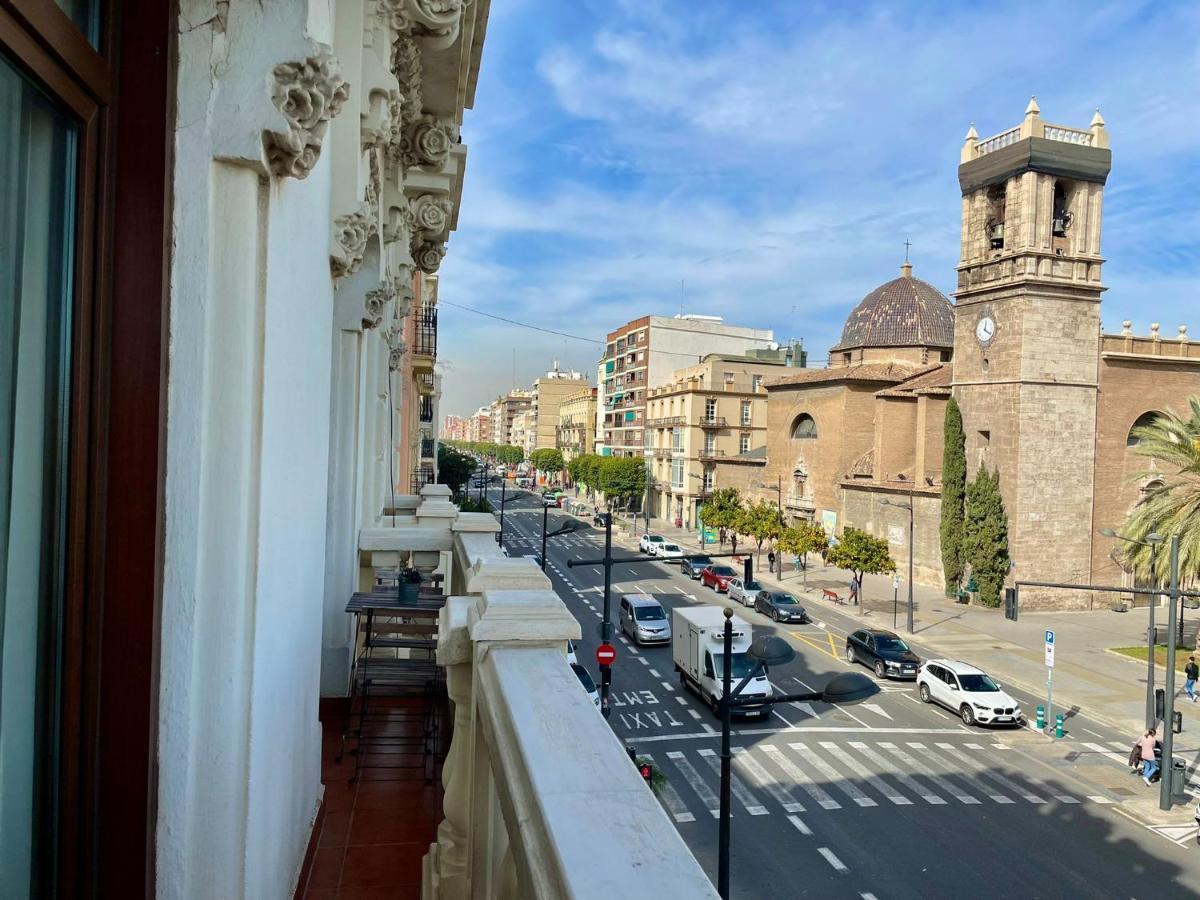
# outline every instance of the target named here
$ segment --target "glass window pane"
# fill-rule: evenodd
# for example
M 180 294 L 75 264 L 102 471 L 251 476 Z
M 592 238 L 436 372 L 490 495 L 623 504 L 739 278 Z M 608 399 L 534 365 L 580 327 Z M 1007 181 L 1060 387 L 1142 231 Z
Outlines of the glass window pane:
M 100 0 L 56 0 L 57 5 L 70 17 L 72 21 L 87 39 L 93 48 L 99 49 L 99 43 L 101 19 L 101 5 Z
M 0 57 L 0 196 L 6 199 L 0 206 L 0 879 L 6 899 L 52 894 L 52 887 L 36 878 L 41 840 L 50 841 L 54 823 L 39 821 L 43 796 L 53 798 L 56 753 L 58 653 L 63 585 L 63 539 L 65 522 L 68 388 L 70 364 L 73 211 L 76 133 L 72 124 Z

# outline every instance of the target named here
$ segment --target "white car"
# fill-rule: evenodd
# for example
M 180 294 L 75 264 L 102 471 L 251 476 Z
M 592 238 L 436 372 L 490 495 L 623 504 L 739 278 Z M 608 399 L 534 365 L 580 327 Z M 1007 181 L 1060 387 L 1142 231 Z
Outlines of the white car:
M 599 709 L 601 704 L 599 692 L 595 683 L 587 669 L 583 665 L 576 663 L 571 663 L 571 667 L 586 692 L 596 708 Z
M 656 555 L 656 545 L 660 545 L 664 543 L 664 539 L 661 535 L 653 534 L 643 534 L 640 539 L 639 544 L 639 550 L 644 553 L 651 555 Z
M 655 546 L 651 554 L 667 561 L 679 561 L 685 554 L 682 548 L 678 545 L 673 543 L 664 542 Z
M 756 581 L 744 582 L 743 578 L 736 577 L 729 580 L 727 593 L 730 599 L 736 601 L 745 606 L 753 606 L 757 595 L 763 587 Z
M 569 663 L 573 665 L 578 664 L 578 661 L 576 651 L 576 645 L 574 641 L 568 640 L 567 643 L 567 659 Z
M 982 670 L 959 661 L 947 659 L 927 660 L 920 668 L 917 678 L 918 692 L 922 701 L 939 703 L 957 714 L 966 725 L 981 724 L 1001 724 L 1020 725 L 1023 717 L 1019 702 L 1002 690 L 1000 685 Z

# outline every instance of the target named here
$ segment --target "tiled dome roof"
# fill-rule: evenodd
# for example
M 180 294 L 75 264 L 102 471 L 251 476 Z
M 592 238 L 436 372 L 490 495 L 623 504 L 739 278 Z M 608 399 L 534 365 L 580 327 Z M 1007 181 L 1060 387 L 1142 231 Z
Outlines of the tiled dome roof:
M 864 297 L 847 318 L 840 341 L 832 350 L 836 351 L 862 347 L 891 347 L 895 346 L 952 348 L 954 340 L 954 311 L 949 299 L 933 286 L 911 275 L 911 265 L 905 264 L 900 277 L 881 285 Z

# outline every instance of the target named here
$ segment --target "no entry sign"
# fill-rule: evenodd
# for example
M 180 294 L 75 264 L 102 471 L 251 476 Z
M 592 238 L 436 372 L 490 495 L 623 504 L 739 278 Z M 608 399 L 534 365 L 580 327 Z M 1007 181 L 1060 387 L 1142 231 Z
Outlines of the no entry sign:
M 614 646 L 608 643 L 601 643 L 596 650 L 596 659 L 598 664 L 602 666 L 612 665 L 615 660 L 616 653 Z

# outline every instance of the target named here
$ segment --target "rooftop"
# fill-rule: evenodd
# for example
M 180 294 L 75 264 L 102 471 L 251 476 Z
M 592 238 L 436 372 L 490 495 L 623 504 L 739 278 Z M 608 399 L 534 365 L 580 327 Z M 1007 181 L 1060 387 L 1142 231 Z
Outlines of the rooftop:
M 951 348 L 954 341 L 954 311 L 949 299 L 932 285 L 912 276 L 912 265 L 906 262 L 901 267 L 900 277 L 880 285 L 863 298 L 846 319 L 841 339 L 831 351 L 839 351 L 865 347 L 928 347 Z

